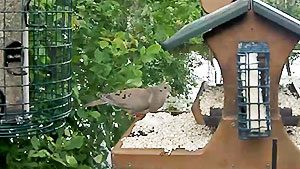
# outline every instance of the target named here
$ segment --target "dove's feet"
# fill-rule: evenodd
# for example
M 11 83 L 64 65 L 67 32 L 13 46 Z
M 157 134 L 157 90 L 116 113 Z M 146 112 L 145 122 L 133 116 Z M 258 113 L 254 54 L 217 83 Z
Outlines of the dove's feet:
M 146 114 L 142 113 L 135 113 L 135 118 L 136 120 L 140 120 L 144 118 Z

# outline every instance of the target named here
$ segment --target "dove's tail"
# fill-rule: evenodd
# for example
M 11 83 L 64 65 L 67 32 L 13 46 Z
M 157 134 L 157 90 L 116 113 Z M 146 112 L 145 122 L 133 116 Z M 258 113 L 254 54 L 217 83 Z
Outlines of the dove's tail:
M 107 101 L 106 101 L 102 99 L 98 99 L 98 100 L 93 101 L 84 105 L 84 107 L 92 107 L 100 105 L 107 104 Z

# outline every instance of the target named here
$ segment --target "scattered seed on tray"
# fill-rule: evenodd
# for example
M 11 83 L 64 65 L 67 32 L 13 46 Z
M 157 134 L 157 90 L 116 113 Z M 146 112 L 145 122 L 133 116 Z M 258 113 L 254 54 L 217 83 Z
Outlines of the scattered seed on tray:
M 174 150 L 179 148 L 184 149 L 188 151 L 194 151 L 198 149 L 203 148 L 208 142 L 211 138 L 211 130 L 206 126 L 197 124 L 193 117 L 192 113 L 183 113 L 176 116 L 172 116 L 171 114 L 163 112 L 157 113 L 149 113 L 141 120 L 136 122 L 134 126 L 130 135 L 122 139 L 122 148 L 152 148 L 163 149 L 166 153 L 170 154 Z
M 193 113 L 184 113 L 174 116 L 169 113 L 163 112 L 157 113 L 148 113 L 143 119 L 136 122 L 129 136 L 122 139 L 122 148 L 135 148 L 148 149 L 146 148 L 162 149 L 169 154 L 174 150 L 179 149 L 184 149 L 188 151 L 194 151 L 203 148 L 208 143 L 212 136 L 212 130 L 206 126 L 197 124 L 192 114 Z M 210 114 L 210 108 L 223 108 L 224 92 L 222 86 L 214 87 L 210 86 L 205 90 L 200 98 L 200 105 L 203 114 L 208 115 Z M 279 94 L 279 107 L 283 107 L 292 108 L 293 115 L 300 115 L 300 100 L 295 96 L 285 87 L 280 87 Z M 300 148 L 300 127 L 292 127 L 290 126 L 285 128 L 292 141 Z

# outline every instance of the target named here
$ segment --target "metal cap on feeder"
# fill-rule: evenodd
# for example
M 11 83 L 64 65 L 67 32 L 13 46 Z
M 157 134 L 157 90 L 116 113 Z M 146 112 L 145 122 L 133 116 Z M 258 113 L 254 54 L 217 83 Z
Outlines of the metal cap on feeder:
M 38 0 L 2 0 L 0 4 L 0 72 L 0 137 L 14 137 L 32 135 L 52 131 L 63 126 L 65 117 L 67 117 L 71 110 L 71 71 L 70 67 L 71 57 L 71 24 L 72 4 L 72 0 L 60 1 L 49 1 L 42 3 Z
M 216 11 L 216 10 L 229 4 L 235 0 L 199 0 L 202 8 L 205 12 L 210 13 Z

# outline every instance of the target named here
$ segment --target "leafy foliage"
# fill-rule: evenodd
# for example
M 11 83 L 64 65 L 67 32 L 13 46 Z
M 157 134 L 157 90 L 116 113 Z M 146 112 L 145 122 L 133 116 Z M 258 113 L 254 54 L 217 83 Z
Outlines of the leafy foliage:
M 277 8 L 298 19 L 300 19 L 300 2 L 296 0 L 286 0 L 288 1 L 282 0 L 262 0 L 269 4 Z

